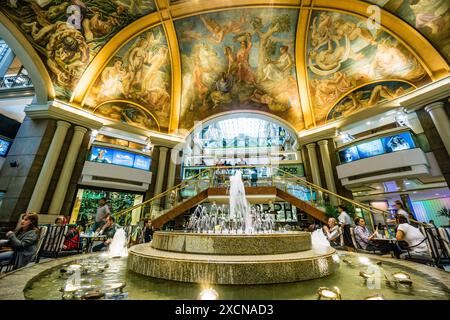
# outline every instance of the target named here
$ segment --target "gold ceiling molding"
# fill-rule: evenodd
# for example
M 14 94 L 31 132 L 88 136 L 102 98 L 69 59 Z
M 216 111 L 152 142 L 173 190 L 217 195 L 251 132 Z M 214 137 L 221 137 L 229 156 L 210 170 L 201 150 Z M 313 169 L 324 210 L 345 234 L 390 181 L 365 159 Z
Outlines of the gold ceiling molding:
M 162 25 L 165 33 L 170 53 L 171 65 L 171 112 L 169 126 L 169 132 L 174 133 L 178 128 L 181 104 L 182 77 L 181 72 L 181 60 L 177 37 L 173 21 L 201 14 L 243 8 L 287 8 L 300 10 L 297 24 L 295 50 L 296 54 L 296 69 L 299 94 L 306 128 L 310 128 L 316 125 L 312 108 L 307 74 L 306 57 L 309 24 L 309 20 L 312 10 L 323 10 L 339 12 L 365 18 L 370 16 L 366 9 L 372 4 L 356 0 L 276 0 L 268 2 L 261 0 L 225 1 L 218 0 L 184 1 L 172 4 L 167 0 L 156 0 L 157 11 L 138 19 L 115 35 L 100 51 L 84 72 L 70 100 L 73 105 L 82 107 L 92 86 L 110 60 L 129 40 L 155 26 Z M 415 56 L 422 65 L 433 81 L 444 77 L 450 73 L 450 69 L 447 63 L 433 46 L 416 30 L 398 17 L 380 8 L 382 28 L 396 39 Z
M 305 129 L 308 129 L 316 126 L 314 114 L 312 108 L 308 80 L 308 74 L 306 61 L 308 34 L 308 28 L 312 10 L 300 9 L 297 26 L 295 50 L 295 57 L 297 81 L 299 91 L 300 103 L 304 119 Z
M 126 27 L 109 40 L 105 46 L 101 49 L 93 60 L 88 66 L 84 72 L 74 91 L 70 100 L 70 103 L 78 107 L 82 107 L 88 94 L 94 83 L 108 63 L 122 47 L 127 44 L 128 41 L 151 28 L 160 24 L 159 12 L 154 12 L 146 16 L 142 17 Z
M 418 31 L 398 17 L 380 7 L 381 22 L 380 24 L 383 29 L 390 34 L 411 52 L 414 56 L 422 65 L 433 81 L 440 79 L 450 74 L 450 68 L 446 61 L 428 40 Z M 336 11 L 340 12 L 365 17 L 371 17 L 367 10 L 368 7 L 373 6 L 372 4 L 356 0 L 313 0 L 313 10 L 320 10 Z
M 178 130 L 181 104 L 182 78 L 181 71 L 182 73 L 181 63 L 181 59 L 177 36 L 173 20 L 169 10 L 159 11 L 170 7 L 170 0 L 156 0 L 157 4 L 158 12 L 160 12 L 160 17 L 163 22 L 163 26 L 169 50 L 171 69 L 171 105 L 169 122 L 168 133 L 174 133 Z
M 4 13 L 0 11 L 0 23 L 13 35 L 15 39 L 23 49 L 22 52 L 15 52 L 19 57 L 24 54 L 28 56 L 29 59 L 21 59 L 26 68 L 27 66 L 27 60 L 35 65 L 33 69 L 33 67 L 29 68 L 30 76 L 32 78 L 39 77 L 42 81 L 48 100 L 53 100 L 55 97 L 55 91 L 53 83 L 44 63 L 38 54 L 24 34 L 19 30 L 16 26 Z M 38 74 L 32 73 L 34 68 Z

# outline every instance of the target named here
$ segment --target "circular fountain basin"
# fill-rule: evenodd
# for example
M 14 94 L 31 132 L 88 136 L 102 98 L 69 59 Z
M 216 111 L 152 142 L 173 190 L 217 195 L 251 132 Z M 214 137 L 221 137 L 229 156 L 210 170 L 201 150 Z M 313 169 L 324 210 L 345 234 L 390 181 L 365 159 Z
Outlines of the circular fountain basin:
M 330 275 L 337 269 L 338 263 L 334 261 L 333 256 L 336 252 L 333 248 L 329 247 L 318 250 L 311 247 L 311 235 L 306 232 L 289 232 L 265 234 L 255 234 L 245 235 L 231 234 L 225 235 L 217 234 L 173 232 L 156 232 L 151 243 L 143 244 L 134 246 L 129 250 L 128 269 L 144 275 L 156 278 L 185 282 L 219 284 L 262 284 L 285 283 L 313 279 Z
M 249 235 L 243 234 L 224 234 L 202 233 L 170 232 L 155 232 L 151 244 L 154 249 L 166 251 L 186 253 L 208 254 L 219 255 L 267 255 L 296 252 L 303 251 L 311 249 L 311 237 L 309 233 L 305 232 L 299 232 L 260 234 L 253 234 Z

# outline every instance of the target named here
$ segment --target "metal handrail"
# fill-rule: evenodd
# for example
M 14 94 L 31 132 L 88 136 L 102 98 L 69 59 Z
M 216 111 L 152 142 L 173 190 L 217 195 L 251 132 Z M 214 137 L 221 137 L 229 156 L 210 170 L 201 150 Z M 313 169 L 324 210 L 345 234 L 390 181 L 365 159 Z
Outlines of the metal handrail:
M 300 177 L 294 175 L 279 168 L 277 168 L 277 170 L 288 176 L 289 176 L 293 177 L 290 179 L 293 179 L 297 181 L 300 181 L 308 186 L 312 187 L 312 188 L 337 198 L 349 203 L 356 207 L 367 210 L 371 212 L 377 212 L 382 214 L 387 217 L 390 217 L 391 214 L 387 211 L 380 209 L 371 207 L 364 204 L 351 199 L 345 197 L 323 188 L 312 183 Z M 423 223 L 413 219 L 409 220 L 420 225 L 425 225 Z

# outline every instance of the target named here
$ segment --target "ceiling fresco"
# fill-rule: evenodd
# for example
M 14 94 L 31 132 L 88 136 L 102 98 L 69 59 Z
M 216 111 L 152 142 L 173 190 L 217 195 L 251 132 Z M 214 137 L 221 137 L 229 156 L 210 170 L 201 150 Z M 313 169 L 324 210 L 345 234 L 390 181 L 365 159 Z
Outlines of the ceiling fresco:
M 369 2 L 379 6 L 388 11 L 401 18 L 416 29 L 432 43 L 440 52 L 445 59 L 450 62 L 450 0 L 366 0 Z
M 134 102 L 127 109 L 136 109 L 133 105 L 139 105 L 154 117 L 164 131 L 168 128 L 170 115 L 171 69 L 167 41 L 162 26 L 157 26 L 132 39 L 121 48 L 109 62 L 95 82 L 84 105 L 85 110 L 93 111 L 98 105 L 110 100 L 124 100 Z M 102 116 L 115 120 L 114 114 L 111 118 L 104 107 Z M 154 129 L 153 121 L 149 121 L 147 129 Z M 126 118 L 122 117 L 122 121 L 131 124 Z M 146 127 L 143 121 L 142 126 Z
M 295 69 L 295 54 L 294 49 L 298 10 L 284 9 L 248 9 L 224 11 L 192 17 L 175 22 L 181 56 L 182 70 L 182 86 L 180 127 L 189 129 L 195 122 L 213 114 L 227 111 L 248 109 L 268 112 L 278 116 L 293 124 L 296 129 L 300 130 L 304 128 Z
M 101 48 L 116 34 L 126 26 L 140 17 L 144 16 L 156 10 L 153 0 L 75 0 L 71 1 L 51 0 L 1 0 L 1 9 L 25 35 L 29 41 L 39 54 L 47 67 L 56 89 L 57 97 L 69 99 L 80 77 Z
M 253 0 L 227 1 L 225 6 L 217 1 L 157 0 L 0 0 L 1 19 L 12 32 L 21 32 L 38 54 L 52 81 L 57 100 L 114 122 L 146 130 L 174 133 L 179 129 L 191 129 L 195 122 L 222 113 L 238 111 L 253 111 L 275 116 L 289 124 L 297 131 L 308 129 L 375 107 L 381 102 L 393 99 L 450 73 L 448 64 L 450 54 L 449 19 L 450 2 L 446 0 L 348 0 L 356 5 L 347 9 L 337 0 L 308 2 L 306 8 L 295 1 L 274 0 L 256 5 Z M 368 8 L 372 3 L 381 7 L 381 28 L 367 25 Z
M 355 87 L 381 79 L 402 79 L 419 85 L 430 81 L 425 71 L 421 65 L 408 50 L 394 38 L 380 28 L 369 29 L 364 20 L 354 16 L 335 12 L 323 11 L 314 11 L 311 17 L 311 22 L 309 28 L 307 54 L 308 79 L 312 105 L 316 123 L 320 125 L 324 123 L 331 109 L 340 97 L 344 96 Z M 350 108 L 355 112 L 360 108 Z M 385 93 L 386 99 L 390 96 Z

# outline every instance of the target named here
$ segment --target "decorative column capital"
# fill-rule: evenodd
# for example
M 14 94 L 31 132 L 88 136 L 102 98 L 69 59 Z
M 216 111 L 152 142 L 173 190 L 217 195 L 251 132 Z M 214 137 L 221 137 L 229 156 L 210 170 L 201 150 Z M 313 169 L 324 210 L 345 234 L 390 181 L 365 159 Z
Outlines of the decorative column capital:
M 87 132 L 87 128 L 80 126 L 75 126 L 74 128 L 74 132 L 79 132 L 83 134 L 83 135 Z
M 318 145 L 321 146 L 327 146 L 328 144 L 328 140 L 322 140 L 318 142 Z
M 315 149 L 316 145 L 316 143 L 311 143 L 306 145 L 307 149 Z
M 436 109 L 443 109 L 444 107 L 444 102 L 440 101 L 439 101 L 428 105 L 424 108 L 426 112 L 431 113 L 431 111 L 435 110 Z
M 168 151 L 168 147 L 160 146 L 159 147 L 159 151 L 165 153 Z
M 68 122 L 59 120 L 58 122 L 57 120 L 57 127 L 63 127 L 68 129 L 69 127 L 70 129 L 71 124 Z

